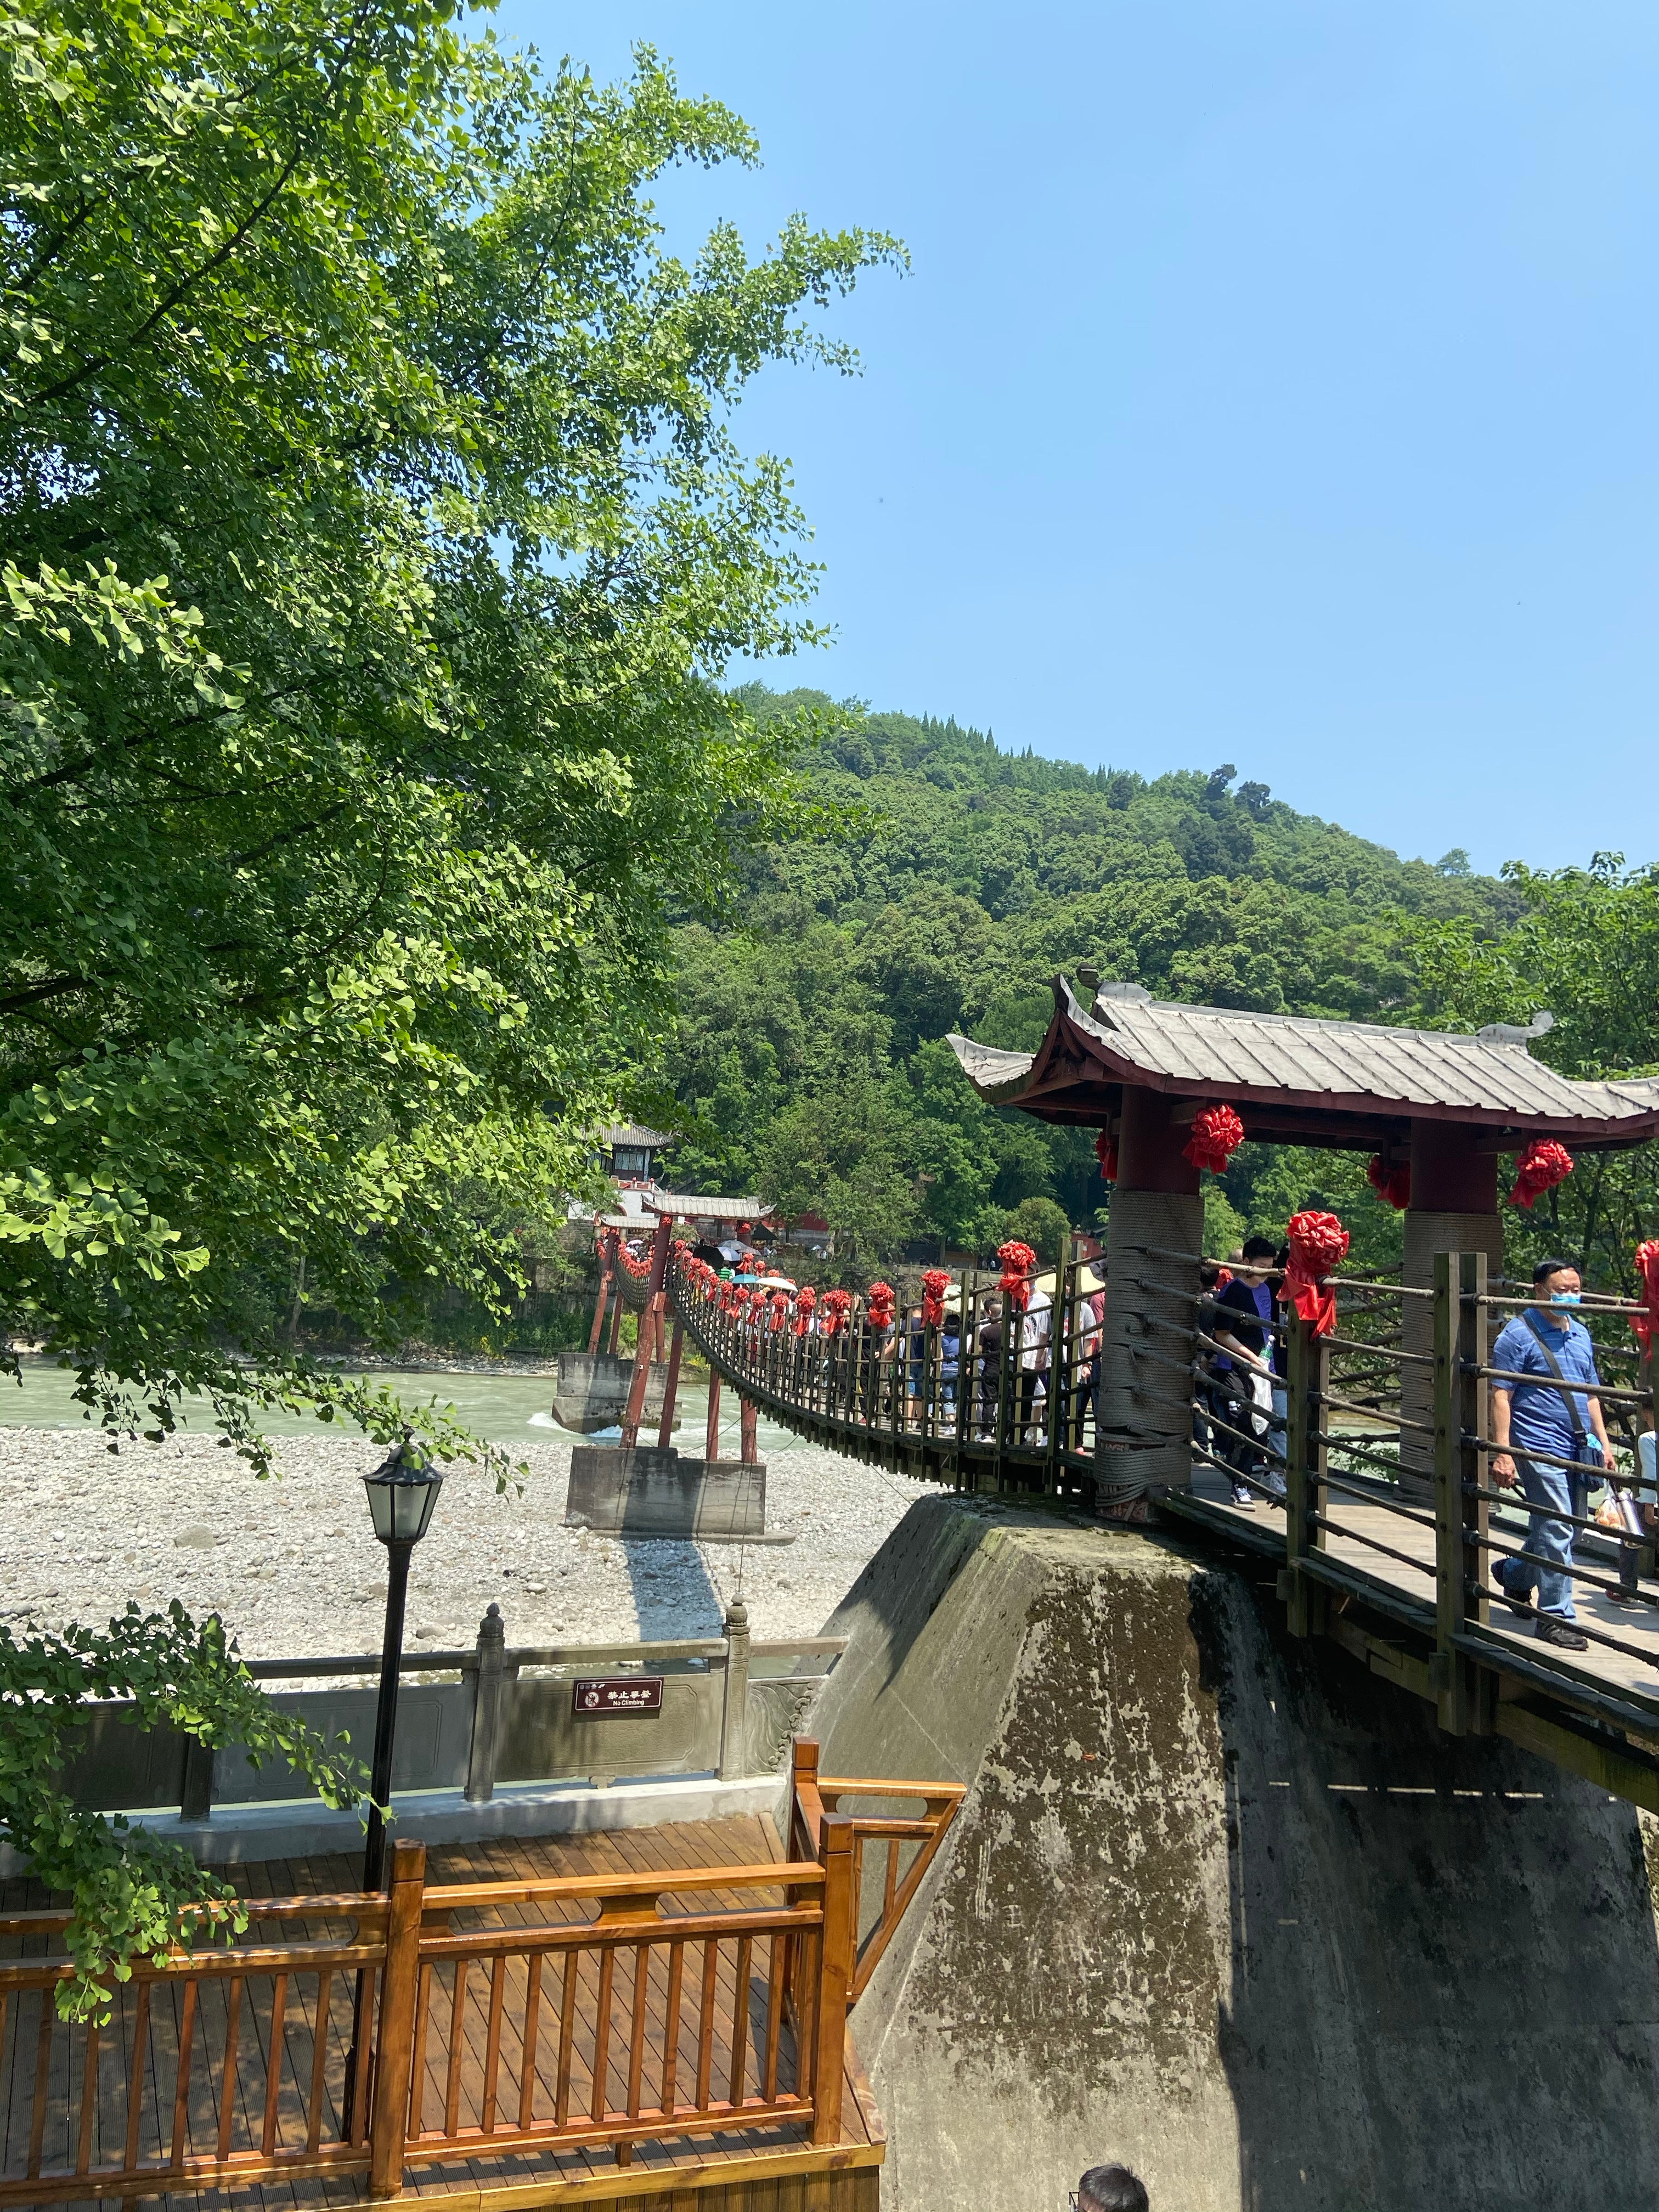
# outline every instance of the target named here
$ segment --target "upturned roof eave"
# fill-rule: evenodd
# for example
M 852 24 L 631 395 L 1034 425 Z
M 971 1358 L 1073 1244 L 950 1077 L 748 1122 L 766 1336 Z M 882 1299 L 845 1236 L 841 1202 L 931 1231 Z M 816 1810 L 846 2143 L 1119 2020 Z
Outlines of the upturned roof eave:
M 1055 1012 L 1037 1052 L 1028 1056 L 998 1051 L 955 1034 L 949 1039 L 968 1079 L 986 1103 L 1018 1109 L 1056 1124 L 1099 1126 L 1113 1106 L 1109 1093 L 1128 1084 L 1176 1097 L 1209 1101 L 1221 1095 L 1238 1108 L 1255 1107 L 1260 1118 L 1271 1119 L 1275 1109 L 1285 1115 L 1370 1124 L 1428 1120 L 1530 1136 L 1559 1136 L 1587 1151 L 1628 1149 L 1659 1136 L 1659 1084 L 1645 1080 L 1580 1086 L 1557 1078 L 1565 1088 L 1612 1092 L 1630 1102 L 1630 1112 L 1612 1115 L 1601 1111 L 1576 1113 L 1405 1098 L 1382 1091 L 1314 1090 L 1184 1076 L 1145 1067 L 1112 1046 L 1111 1034 L 1083 1011 L 1064 976 L 1054 978 Z M 1024 1058 L 1024 1068 L 987 1080 L 969 1062 L 993 1057 L 1007 1064 Z M 1294 1140 L 1319 1143 L 1321 1137 L 1302 1128 Z M 1333 1146 L 1340 1140 L 1334 1132 L 1322 1140 Z

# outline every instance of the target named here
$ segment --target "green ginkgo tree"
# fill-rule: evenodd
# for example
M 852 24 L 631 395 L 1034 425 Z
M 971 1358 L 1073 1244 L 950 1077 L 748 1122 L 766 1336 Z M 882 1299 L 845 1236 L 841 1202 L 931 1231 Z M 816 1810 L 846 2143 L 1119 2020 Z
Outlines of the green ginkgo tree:
M 349 1413 L 380 1437 L 421 1416 L 295 1358 L 281 1321 L 297 1269 L 372 1333 L 393 1333 L 398 1291 L 436 1280 L 496 1297 L 513 1262 L 495 1223 L 553 1208 L 666 1016 L 665 905 L 718 907 L 742 851 L 796 822 L 787 728 L 756 726 L 720 683 L 732 655 L 787 652 L 807 636 L 811 578 L 784 463 L 734 443 L 729 403 L 769 360 L 851 366 L 817 315 L 895 242 L 793 221 L 758 254 L 721 224 L 685 258 L 672 252 L 649 193 L 672 167 L 755 160 L 748 127 L 643 51 L 619 87 L 502 52 L 428 0 L 0 0 L 0 1316 L 73 1361 L 87 1407 L 113 1428 L 165 1433 L 186 1393 L 206 1393 L 228 1440 L 264 1469 L 258 1415 L 273 1401 Z M 26 1800 L 6 1790 L 0 1819 L 27 1846 Z M 466 1441 L 425 1416 L 444 1449 Z

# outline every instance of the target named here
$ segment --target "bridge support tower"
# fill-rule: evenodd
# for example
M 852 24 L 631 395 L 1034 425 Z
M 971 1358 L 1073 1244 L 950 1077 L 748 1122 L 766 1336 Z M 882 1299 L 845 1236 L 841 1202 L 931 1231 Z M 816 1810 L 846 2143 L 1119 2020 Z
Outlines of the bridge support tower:
M 1097 1495 L 1106 1507 L 1129 1504 L 1152 1486 L 1189 1487 L 1192 1478 L 1191 1382 L 1182 1374 L 1200 1285 L 1198 1255 L 1203 1248 L 1203 1207 L 1199 1170 L 1183 1156 L 1191 1126 L 1177 1118 L 1184 1102 L 1146 1087 L 1125 1085 L 1116 1128 L 1119 1170 L 1109 1214 L 1103 1371 L 1097 1454 Z

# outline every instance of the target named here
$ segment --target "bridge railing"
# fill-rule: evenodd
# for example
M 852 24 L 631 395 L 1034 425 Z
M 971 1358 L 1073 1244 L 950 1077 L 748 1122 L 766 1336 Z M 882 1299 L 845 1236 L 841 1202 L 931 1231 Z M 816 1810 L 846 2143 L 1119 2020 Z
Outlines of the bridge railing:
M 1169 1448 L 1158 1493 L 1167 1509 L 1255 1522 L 1254 1547 L 1276 1548 L 1270 1516 L 1283 1510 L 1285 1583 L 1292 1627 L 1302 1632 L 1328 1617 L 1333 1599 L 1356 1599 L 1432 1638 L 1431 1686 L 1447 1728 L 1478 1726 L 1498 1673 L 1555 1688 L 1566 1679 L 1582 1711 L 1659 1740 L 1659 1577 L 1653 1573 L 1659 1506 L 1652 1450 L 1652 1365 L 1628 1335 L 1647 1309 L 1618 1298 L 1593 1297 L 1578 1310 L 1596 1335 L 1604 1381 L 1589 1387 L 1620 1448 L 1617 1479 L 1593 1516 L 1583 1491 L 1587 1469 L 1541 1450 L 1525 1455 L 1580 1487 L 1549 1519 L 1577 1540 L 1570 1562 L 1530 1512 L 1521 1490 L 1493 1477 L 1492 1387 L 1508 1380 L 1491 1358 L 1497 1330 L 1531 1299 L 1530 1285 L 1489 1279 L 1482 1255 L 1440 1255 L 1431 1287 L 1346 1274 L 1325 1284 L 1334 1306 L 1323 1333 L 1281 1306 L 1266 1326 L 1277 1374 L 1258 1377 L 1220 1341 L 1230 1315 L 1212 1290 L 1189 1290 L 1200 1255 L 1146 1247 L 1117 1279 L 1146 1297 L 1129 1346 L 1136 1400 Z M 969 1274 L 935 1289 L 933 1311 L 733 1295 L 732 1287 L 677 1270 L 672 1291 L 685 1329 L 746 1398 L 797 1431 L 850 1455 L 974 1489 L 1040 1491 L 1079 1503 L 1113 1495 L 1115 1436 L 1097 1435 L 1100 1321 L 1076 1255 L 1055 1273 L 1046 1346 L 1006 1305 L 995 1314 L 996 1279 Z M 1507 1559 L 1536 1573 L 1560 1566 L 1590 1609 L 1577 1624 L 1589 1650 L 1582 1658 L 1554 1636 L 1521 1574 L 1519 1596 L 1492 1582 L 1492 1568 Z M 945 1303 L 963 1316 L 955 1354 L 939 1319 Z
M 1530 1285 L 1489 1281 L 1483 1254 L 1441 1254 L 1432 1288 L 1334 1277 L 1334 1325 L 1323 1334 L 1292 1313 L 1266 1326 L 1277 1352 L 1273 1395 L 1252 1390 L 1213 1334 L 1229 1317 L 1209 1293 L 1197 1299 L 1188 1338 L 1194 1468 L 1224 1478 L 1231 1495 L 1199 1497 L 1206 1512 L 1285 1511 L 1286 1593 L 1292 1630 L 1303 1634 L 1324 1617 L 1331 1597 L 1359 1598 L 1433 1634 L 1431 1683 L 1444 1726 L 1456 1733 L 1484 1725 L 1498 1674 L 1559 1690 L 1598 1718 L 1652 1733 L 1659 1728 L 1659 1588 L 1654 1571 L 1659 1506 L 1651 1436 L 1654 1403 L 1650 1357 L 1621 1332 L 1646 1316 L 1646 1307 L 1603 1297 L 1578 1309 L 1596 1334 L 1601 1382 L 1571 1383 L 1496 1365 L 1492 1346 L 1502 1324 L 1533 1302 Z M 1613 1466 L 1499 1443 L 1492 1432 L 1493 1387 L 1516 1382 L 1598 1402 L 1614 1450 Z M 1590 1609 L 1573 1623 L 1588 1648 L 1582 1659 L 1551 1630 L 1564 1608 L 1539 1605 L 1538 1574 L 1559 1572 Z M 1492 1462 L 1505 1455 L 1562 1477 L 1560 1498 L 1535 1509 L 1516 1479 L 1494 1475 Z M 1529 1571 L 1496 1583 L 1492 1571 L 1506 1560 Z M 1592 1515 L 1587 1492 L 1605 1484 L 1606 1494 Z
M 1061 1495 L 1092 1478 L 1100 1348 L 1099 1293 L 1086 1261 L 1073 1249 L 1063 1263 L 1035 1279 L 1032 1308 L 1022 1311 L 1002 1292 L 998 1277 L 970 1271 L 950 1281 L 938 1310 L 909 1302 L 890 1310 L 830 1293 L 809 1302 L 698 1275 L 678 1256 L 668 1284 L 678 1318 L 707 1358 L 750 1402 L 800 1432 L 852 1455 L 958 1484 L 974 1468 Z

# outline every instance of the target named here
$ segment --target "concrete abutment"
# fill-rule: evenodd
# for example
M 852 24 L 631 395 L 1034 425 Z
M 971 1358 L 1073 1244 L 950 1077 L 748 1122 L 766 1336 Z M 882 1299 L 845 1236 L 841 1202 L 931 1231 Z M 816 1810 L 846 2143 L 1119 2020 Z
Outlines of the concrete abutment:
M 825 1772 L 948 1776 L 969 1790 L 945 1850 L 855 2014 L 853 2026 L 890 2126 L 887 2211 L 1053 2212 L 1088 2164 L 1123 2157 L 1146 2177 L 1157 2212 L 1354 2212 L 1355 2208 L 1659 2205 L 1659 1956 L 1643 1834 L 1632 1808 L 1505 1743 L 1442 1737 L 1430 1710 L 1324 1644 L 1289 1639 L 1267 1571 L 1189 1555 L 1175 1540 L 1106 1532 L 1019 1511 L 933 1498 L 914 1506 L 830 1620 L 852 1645 L 827 1687 L 817 1723 Z

